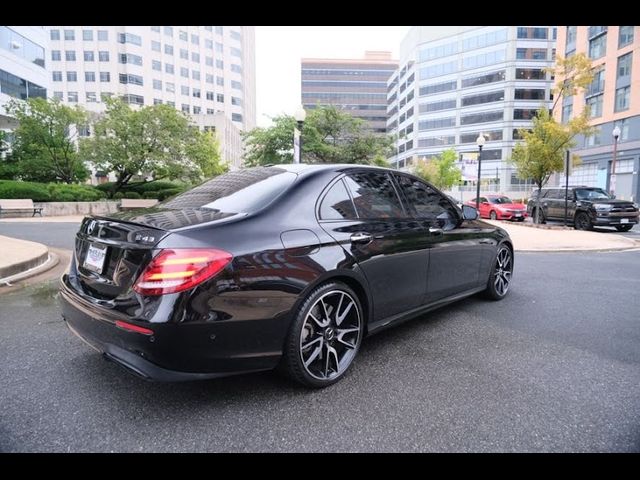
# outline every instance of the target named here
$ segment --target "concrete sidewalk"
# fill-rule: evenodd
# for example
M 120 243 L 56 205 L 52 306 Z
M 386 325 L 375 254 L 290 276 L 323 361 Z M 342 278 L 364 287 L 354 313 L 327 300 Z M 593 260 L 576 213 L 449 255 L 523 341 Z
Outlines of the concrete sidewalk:
M 86 215 L 73 215 L 71 216 L 52 216 L 38 217 L 40 216 L 32 217 L 20 217 L 0 218 L 0 223 L 4 222 L 9 223 L 46 223 L 50 222 L 61 223 L 80 223 Z
M 489 223 L 499 226 L 508 232 L 513 241 L 515 250 L 519 251 L 542 252 L 569 252 L 592 251 L 610 251 L 640 248 L 640 243 L 630 238 L 612 233 L 584 231 L 569 229 L 550 229 L 527 226 L 506 221 L 483 220 Z
M 17 277 L 28 271 L 36 271 L 40 267 L 50 261 L 50 255 L 47 247 L 39 243 L 16 239 L 4 236 L 0 236 L 0 283 L 12 281 Z

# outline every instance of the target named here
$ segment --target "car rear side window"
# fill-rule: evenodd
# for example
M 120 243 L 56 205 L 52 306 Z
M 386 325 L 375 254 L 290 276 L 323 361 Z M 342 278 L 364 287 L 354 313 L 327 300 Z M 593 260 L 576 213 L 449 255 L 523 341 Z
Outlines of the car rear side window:
M 340 180 L 334 184 L 323 198 L 320 209 L 320 218 L 323 220 L 333 220 L 356 219 L 357 217 L 353 203 L 342 180 Z
M 206 209 L 218 211 L 224 213 L 252 213 L 267 205 L 287 189 L 296 179 L 297 175 L 284 169 L 275 167 L 263 167 L 226 173 L 185 192 L 170 200 L 161 203 L 160 206 L 171 209 Z
M 416 218 L 428 220 L 432 225 L 448 230 L 455 228 L 458 221 L 458 216 L 454 207 L 446 198 L 433 188 L 426 184 L 410 177 L 403 175 L 397 175 L 396 177 L 407 202 L 408 208 L 412 211 Z M 480 197 L 481 201 L 486 201 L 486 198 Z
M 390 218 L 406 218 L 405 214 L 390 177 L 387 173 L 379 172 L 350 173 L 344 180 L 350 191 L 356 208 L 356 212 L 359 218 L 367 219 Z

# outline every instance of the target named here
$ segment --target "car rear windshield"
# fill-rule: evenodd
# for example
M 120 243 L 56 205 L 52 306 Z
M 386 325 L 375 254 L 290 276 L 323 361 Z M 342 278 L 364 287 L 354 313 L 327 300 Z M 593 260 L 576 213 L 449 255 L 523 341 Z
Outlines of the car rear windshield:
M 498 204 L 508 204 L 513 203 L 511 199 L 509 197 L 503 196 L 501 197 L 490 197 L 489 200 L 491 203 Z
M 259 167 L 231 172 L 219 176 L 160 204 L 159 207 L 174 209 L 206 209 L 213 210 L 223 213 L 252 213 L 266 206 L 287 189 L 295 180 L 297 175 L 284 169 L 275 167 Z

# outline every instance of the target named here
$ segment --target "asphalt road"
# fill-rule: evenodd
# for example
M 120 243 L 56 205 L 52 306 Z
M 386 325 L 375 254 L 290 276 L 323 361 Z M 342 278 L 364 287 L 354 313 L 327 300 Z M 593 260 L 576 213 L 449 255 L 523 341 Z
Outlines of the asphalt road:
M 107 362 L 68 331 L 59 316 L 55 283 L 43 284 L 0 297 L 0 450 L 5 452 L 166 451 L 265 451 L 342 452 L 361 451 L 640 452 L 640 325 L 638 321 L 640 281 L 640 251 L 612 253 L 574 254 L 517 254 L 513 289 L 503 302 L 490 302 L 473 297 L 365 340 L 353 368 L 344 380 L 322 391 L 308 391 L 270 372 L 195 383 L 170 384 L 148 383 Z
M 35 223 L 21 222 L 0 222 L 0 235 L 42 243 L 51 247 L 73 250 L 75 238 L 75 234 L 79 227 L 80 223 L 50 222 Z

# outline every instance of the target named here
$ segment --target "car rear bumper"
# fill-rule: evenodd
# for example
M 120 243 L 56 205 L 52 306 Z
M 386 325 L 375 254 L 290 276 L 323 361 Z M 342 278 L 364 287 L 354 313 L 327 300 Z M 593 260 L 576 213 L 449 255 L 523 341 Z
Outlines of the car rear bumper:
M 118 364 L 131 373 L 148 380 L 165 381 L 184 381 L 208 379 L 243 373 L 272 369 L 278 364 L 282 354 L 280 338 L 259 337 L 275 320 L 256 321 L 224 322 L 217 324 L 186 324 L 141 322 L 123 318 L 128 323 L 150 329 L 153 334 L 144 334 L 125 330 L 116 326 L 116 319 L 110 311 L 89 304 L 68 286 L 63 279 L 60 294 L 63 318 L 71 331 L 89 345 L 103 354 L 105 358 Z M 285 324 L 281 318 L 278 323 L 283 329 Z M 257 337 L 259 342 L 251 341 Z M 273 347 L 280 345 L 279 349 Z

